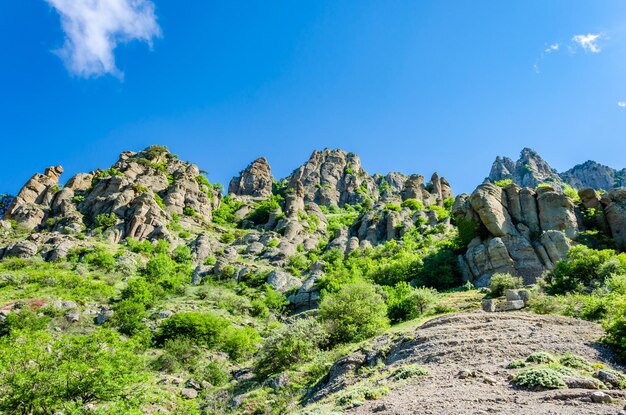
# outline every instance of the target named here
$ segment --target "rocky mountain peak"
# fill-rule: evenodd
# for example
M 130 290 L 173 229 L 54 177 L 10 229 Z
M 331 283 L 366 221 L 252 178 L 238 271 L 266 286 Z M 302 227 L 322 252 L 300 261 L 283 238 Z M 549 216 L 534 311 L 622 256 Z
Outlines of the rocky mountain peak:
M 264 157 L 260 157 L 248 165 L 244 170 L 240 172 L 239 176 L 234 177 L 230 182 L 228 190 L 229 194 L 235 196 L 244 197 L 265 198 L 272 195 L 272 188 L 274 179 L 272 175 L 270 166 Z

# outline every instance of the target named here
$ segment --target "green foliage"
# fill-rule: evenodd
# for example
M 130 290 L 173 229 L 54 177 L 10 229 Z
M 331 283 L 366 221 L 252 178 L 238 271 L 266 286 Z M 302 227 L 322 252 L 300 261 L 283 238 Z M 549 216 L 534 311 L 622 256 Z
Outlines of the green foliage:
M 235 212 L 242 207 L 243 203 L 235 200 L 228 195 L 222 199 L 222 200 L 219 208 L 213 211 L 212 222 L 223 225 L 231 224 L 235 224 L 236 222 Z
M 154 195 L 154 199 L 158 206 L 163 210 L 167 209 L 166 208 L 166 207 L 161 196 L 156 193 Z
M 563 193 L 571 199 L 575 203 L 579 204 L 581 201 L 580 197 L 578 194 L 577 190 L 565 183 L 563 183 L 562 186 Z
M 343 286 L 338 292 L 325 295 L 322 299 L 319 310 L 319 317 L 329 334 L 330 343 L 335 344 L 363 340 L 378 334 L 389 326 L 389 321 L 387 317 L 387 308 L 383 298 L 376 290 L 373 285 L 363 282 L 356 282 Z
M 388 294 L 387 302 L 388 316 L 392 323 L 413 319 L 425 313 L 427 309 L 434 305 L 437 299 L 436 290 L 429 288 L 414 288 L 405 282 L 400 282 L 393 288 L 387 287 L 386 290 Z
M 548 292 L 556 294 L 565 292 L 590 290 L 603 284 L 606 279 L 612 275 L 626 275 L 626 254 L 623 253 L 619 254 L 612 250 L 595 250 L 582 245 L 578 245 L 571 248 L 569 252 L 566 260 L 559 261 L 555 269 L 549 273 L 546 279 Z
M 498 297 L 504 295 L 506 289 L 512 289 L 521 288 L 523 284 L 522 278 L 513 276 L 511 274 L 503 273 L 497 273 L 492 276 L 490 282 L 491 297 Z
M 185 245 L 178 245 L 173 251 L 171 255 L 172 259 L 176 262 L 180 264 L 186 264 L 191 263 L 193 258 L 190 247 Z
M 423 258 L 423 265 L 416 279 L 416 284 L 443 290 L 457 286 L 461 281 L 461 275 L 459 270 L 457 257 L 451 249 L 442 249 L 428 255 Z
M 392 373 L 391 378 L 396 381 L 408 379 L 418 377 L 428 376 L 430 374 L 428 370 L 421 366 L 417 364 L 412 364 L 410 365 L 405 365 L 397 369 Z
M 18 312 L 12 312 L 5 317 L 4 320 L 0 321 L 0 337 L 6 336 L 21 332 L 29 332 L 43 330 L 47 327 L 51 319 L 47 316 L 38 316 L 35 312 L 25 309 L 23 309 Z
M 558 389 L 566 387 L 565 382 L 563 380 L 563 375 L 554 369 L 547 367 L 532 367 L 521 371 L 516 375 L 514 379 L 517 384 L 531 389 Z
M 513 180 L 510 178 L 506 179 L 504 179 L 496 181 L 494 183 L 496 186 L 504 188 L 505 187 L 508 185 L 513 183 Z
M 226 232 L 221 235 L 220 240 L 222 243 L 229 244 L 235 240 L 235 236 L 231 233 Z
M 187 216 L 193 217 L 197 216 L 197 214 L 194 208 L 190 207 L 184 207 L 183 212 L 184 215 Z
M 265 284 L 265 298 L 264 302 L 267 307 L 271 310 L 277 312 L 282 312 L 288 304 L 288 302 L 284 294 L 276 290 L 269 284 Z
M 273 195 L 270 199 L 260 202 L 253 211 L 252 211 L 246 216 L 246 220 L 252 221 L 255 225 L 259 225 L 267 223 L 269 219 L 271 213 L 277 211 L 281 211 L 281 204 L 283 200 L 282 196 L 277 195 Z
M 450 216 L 450 211 L 444 207 L 437 205 L 431 205 L 426 209 L 428 210 L 436 213 L 438 221 L 442 221 Z
M 135 240 L 131 238 L 125 238 L 126 245 L 131 252 L 137 253 L 141 253 L 149 255 L 153 253 L 155 248 L 153 244 L 149 240 L 145 240 L 141 242 Z
M 103 248 L 99 247 L 83 252 L 82 262 L 96 266 L 105 270 L 110 271 L 114 269 L 116 265 L 116 261 L 114 256 L 109 252 Z
M 538 363 L 543 363 L 545 364 L 550 363 L 554 363 L 558 361 L 557 357 L 549 353 L 545 352 L 535 352 L 528 356 L 526 360 L 527 362 Z
M 211 185 L 209 181 L 206 177 L 202 175 L 198 175 L 195 179 L 198 184 L 203 185 L 207 187 L 211 187 Z
M 233 327 L 227 319 L 210 312 L 180 312 L 169 318 L 162 323 L 154 337 L 157 344 L 162 345 L 167 340 L 181 338 L 187 338 L 195 344 L 207 346 L 208 348 L 226 352 L 231 358 L 238 360 L 251 354 L 255 349 L 260 338 L 254 329 L 249 327 L 239 328 Z
M 147 262 L 144 274 L 148 282 L 158 282 L 158 281 L 169 277 L 176 272 L 176 263 L 168 255 L 163 254 L 156 255 Z
M 142 334 L 149 339 L 150 331 L 143 321 L 147 316 L 145 307 L 142 303 L 133 301 L 133 299 L 125 299 L 116 304 L 114 309 L 114 313 L 111 324 L 117 328 L 119 332 L 131 336 Z
M 121 295 L 122 300 L 128 300 L 133 303 L 143 305 L 144 309 L 148 309 L 154 306 L 156 300 L 163 294 L 162 289 L 154 284 L 148 282 L 145 278 L 138 277 L 129 280 L 125 288 L 122 290 Z
M 574 369 L 578 369 L 590 372 L 594 369 L 593 365 L 588 362 L 584 359 L 580 357 L 568 352 L 561 356 L 559 361 L 561 365 Z
M 416 199 L 412 198 L 408 198 L 402 202 L 401 207 L 406 208 L 404 207 L 408 208 L 413 211 L 420 211 L 424 210 L 425 207 L 424 207 L 423 203 L 422 203 Z
M 104 213 L 102 214 L 98 214 L 94 219 L 94 228 L 100 228 L 107 229 L 117 224 L 118 218 L 117 214 L 111 213 Z
M 397 212 L 401 211 L 401 207 L 399 205 L 392 203 L 387 203 L 384 208 L 386 212 L 387 211 L 393 211 Z
M 135 343 L 121 340 L 115 332 L 104 329 L 97 329 L 92 333 L 85 335 L 62 336 L 56 339 L 43 332 L 29 333 L 18 333 L 14 336 L 0 339 L 0 411 L 4 413 L 41 415 L 62 412 L 81 413 L 84 405 L 93 403 L 104 404 L 128 403 L 141 394 L 141 389 L 137 386 L 147 378 L 142 357 L 137 356 Z
M 124 175 L 123 173 L 113 167 L 106 170 L 102 171 L 95 176 L 95 179 L 101 179 L 118 176 L 119 177 L 123 177 Z
M 314 319 L 310 318 L 296 319 L 293 323 L 283 326 L 273 331 L 271 335 L 265 339 L 260 348 L 255 368 L 255 372 L 261 376 L 267 376 L 291 368 L 293 365 L 307 361 L 319 353 L 319 349 L 326 341 L 327 335 L 320 324 Z
M 519 359 L 518 359 L 510 362 L 507 366 L 508 369 L 516 369 L 526 367 L 527 365 L 526 361 Z

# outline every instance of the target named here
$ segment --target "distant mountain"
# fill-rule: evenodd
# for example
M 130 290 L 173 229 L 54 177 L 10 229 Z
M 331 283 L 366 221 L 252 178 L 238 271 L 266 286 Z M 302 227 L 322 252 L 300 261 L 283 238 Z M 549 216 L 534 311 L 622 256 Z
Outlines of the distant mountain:
M 558 172 L 553 168 L 535 151 L 529 148 L 524 148 L 521 152 L 518 160 L 514 161 L 507 157 L 498 156 L 492 165 L 490 173 L 486 180 L 488 182 L 494 182 L 509 179 L 520 186 L 533 188 L 542 183 L 551 183 L 557 188 L 561 188 L 561 183 L 565 183 L 577 189 L 588 188 L 607 190 L 612 188 L 621 187 L 626 183 L 626 169 L 618 170 L 598 163 L 594 161 L 588 161 L 562 173 Z

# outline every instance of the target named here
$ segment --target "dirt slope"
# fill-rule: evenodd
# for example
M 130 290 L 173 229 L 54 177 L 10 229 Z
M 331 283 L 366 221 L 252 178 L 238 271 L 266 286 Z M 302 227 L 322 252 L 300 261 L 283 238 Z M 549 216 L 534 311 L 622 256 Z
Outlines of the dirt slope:
M 385 363 L 392 366 L 419 363 L 429 370 L 430 376 L 415 380 L 391 392 L 379 400 L 365 402 L 362 406 L 348 410 L 347 414 L 508 414 L 617 414 L 624 406 L 624 391 L 605 390 L 615 400 L 610 404 L 591 403 L 589 396 L 593 391 L 581 389 L 570 389 L 536 392 L 516 389 L 509 379 L 516 371 L 505 367 L 513 359 L 523 359 L 533 352 L 544 351 L 559 354 L 570 352 L 593 362 L 601 362 L 615 367 L 609 352 L 597 342 L 603 334 L 601 327 L 594 323 L 554 316 L 541 316 L 523 313 L 505 313 L 491 314 L 479 313 L 450 315 L 435 319 L 416 329 L 413 335 L 394 345 Z M 458 373 L 463 370 L 474 372 L 475 376 L 462 379 Z

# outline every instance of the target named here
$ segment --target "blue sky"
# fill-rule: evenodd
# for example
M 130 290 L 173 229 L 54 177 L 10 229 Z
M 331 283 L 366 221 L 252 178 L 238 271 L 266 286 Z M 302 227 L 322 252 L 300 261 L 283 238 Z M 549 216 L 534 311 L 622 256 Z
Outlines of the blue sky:
M 309 157 L 313 149 L 340 147 L 358 154 L 369 173 L 395 171 L 430 175 L 434 170 L 447 177 L 456 192 L 469 192 L 486 177 L 495 155 L 517 156 L 523 146 L 533 147 L 560 171 L 590 158 L 615 167 L 626 167 L 626 47 L 626 2 L 621 0 L 487 1 L 324 1 L 90 0 L 6 0 L 0 3 L 0 133 L 4 157 L 0 167 L 0 192 L 15 193 L 32 174 L 56 163 L 65 166 L 65 180 L 75 173 L 111 165 L 122 150 L 139 150 L 150 144 L 162 144 L 209 172 L 209 179 L 227 184 L 229 179 L 259 155 L 267 156 L 276 177 L 284 177 Z

